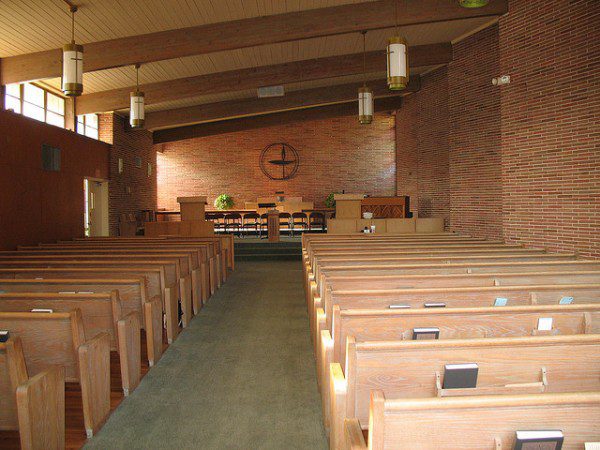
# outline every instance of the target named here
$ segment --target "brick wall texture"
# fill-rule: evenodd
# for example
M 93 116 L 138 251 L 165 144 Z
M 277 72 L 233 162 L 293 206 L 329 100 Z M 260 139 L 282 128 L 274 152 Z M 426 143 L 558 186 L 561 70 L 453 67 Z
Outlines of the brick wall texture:
M 151 133 L 145 130 L 132 130 L 126 126 L 126 119 L 114 114 L 102 114 L 99 118 L 99 139 L 111 144 L 110 155 L 109 202 L 109 223 L 111 235 L 118 235 L 119 214 L 131 213 L 136 214 L 145 209 L 155 209 L 157 201 L 156 162 L 156 152 L 153 145 Z M 123 172 L 118 174 L 119 157 L 123 159 Z M 136 157 L 140 157 L 141 167 L 136 166 Z M 148 163 L 152 166 L 151 172 L 148 176 Z
M 395 195 L 395 150 L 393 116 L 386 114 L 378 114 L 370 126 L 360 126 L 355 116 L 318 120 L 169 143 L 161 146 L 162 152 L 157 154 L 158 164 L 158 206 L 169 209 L 177 209 L 176 196 L 207 195 L 211 203 L 218 194 L 227 193 L 233 197 L 237 208 L 243 208 L 246 201 L 256 201 L 257 196 L 274 195 L 276 191 L 282 191 L 289 196 L 301 196 L 308 201 L 314 201 L 316 206 L 323 206 L 326 196 L 332 191 L 363 192 L 375 195 Z M 298 151 L 300 163 L 296 176 L 290 180 L 280 181 L 271 180 L 263 174 L 259 166 L 260 153 L 267 145 L 279 142 L 288 143 Z

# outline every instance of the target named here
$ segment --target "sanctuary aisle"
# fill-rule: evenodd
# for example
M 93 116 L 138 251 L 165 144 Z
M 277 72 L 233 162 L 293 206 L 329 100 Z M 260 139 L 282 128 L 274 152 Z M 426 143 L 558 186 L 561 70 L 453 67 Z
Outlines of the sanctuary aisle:
M 327 442 L 324 432 L 302 282 L 302 270 L 299 262 L 276 261 L 272 262 L 241 262 L 225 284 L 211 299 L 189 326 L 169 348 L 157 365 L 145 377 L 136 391 L 121 404 L 98 435 L 90 440 L 85 449 L 180 449 L 184 448 L 237 449 L 326 449 Z

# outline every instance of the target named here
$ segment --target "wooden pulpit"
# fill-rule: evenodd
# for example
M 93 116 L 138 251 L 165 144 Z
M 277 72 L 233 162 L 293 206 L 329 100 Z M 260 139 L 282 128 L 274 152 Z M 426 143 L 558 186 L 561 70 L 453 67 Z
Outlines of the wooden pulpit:
M 194 196 L 192 197 L 177 197 L 177 201 L 180 205 L 181 221 L 205 221 L 205 206 L 207 202 L 207 196 Z

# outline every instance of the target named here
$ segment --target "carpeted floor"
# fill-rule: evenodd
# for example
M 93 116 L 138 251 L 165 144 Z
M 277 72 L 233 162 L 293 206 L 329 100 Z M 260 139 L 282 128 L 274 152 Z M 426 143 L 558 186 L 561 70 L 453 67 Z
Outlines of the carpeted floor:
M 145 377 L 137 390 L 120 405 L 97 436 L 90 440 L 85 448 L 97 449 L 327 449 L 327 443 L 322 425 L 320 401 L 316 385 L 315 368 L 308 328 L 300 262 L 240 262 L 227 281 Z

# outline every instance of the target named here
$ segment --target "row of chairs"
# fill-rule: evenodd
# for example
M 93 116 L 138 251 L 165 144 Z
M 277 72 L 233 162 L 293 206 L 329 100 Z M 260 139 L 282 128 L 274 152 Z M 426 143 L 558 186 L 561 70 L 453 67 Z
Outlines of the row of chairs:
M 259 237 L 268 229 L 268 213 L 259 214 L 255 212 L 250 212 L 245 214 L 235 213 L 206 213 L 206 219 L 214 223 L 215 231 L 221 231 L 227 233 L 237 233 L 241 236 L 245 230 L 246 233 L 255 232 Z M 299 231 L 325 231 L 325 217 L 323 213 L 319 212 L 312 212 L 308 214 L 301 212 L 291 213 L 279 212 L 280 228 L 289 230 L 289 234 L 293 236 L 294 232 Z

